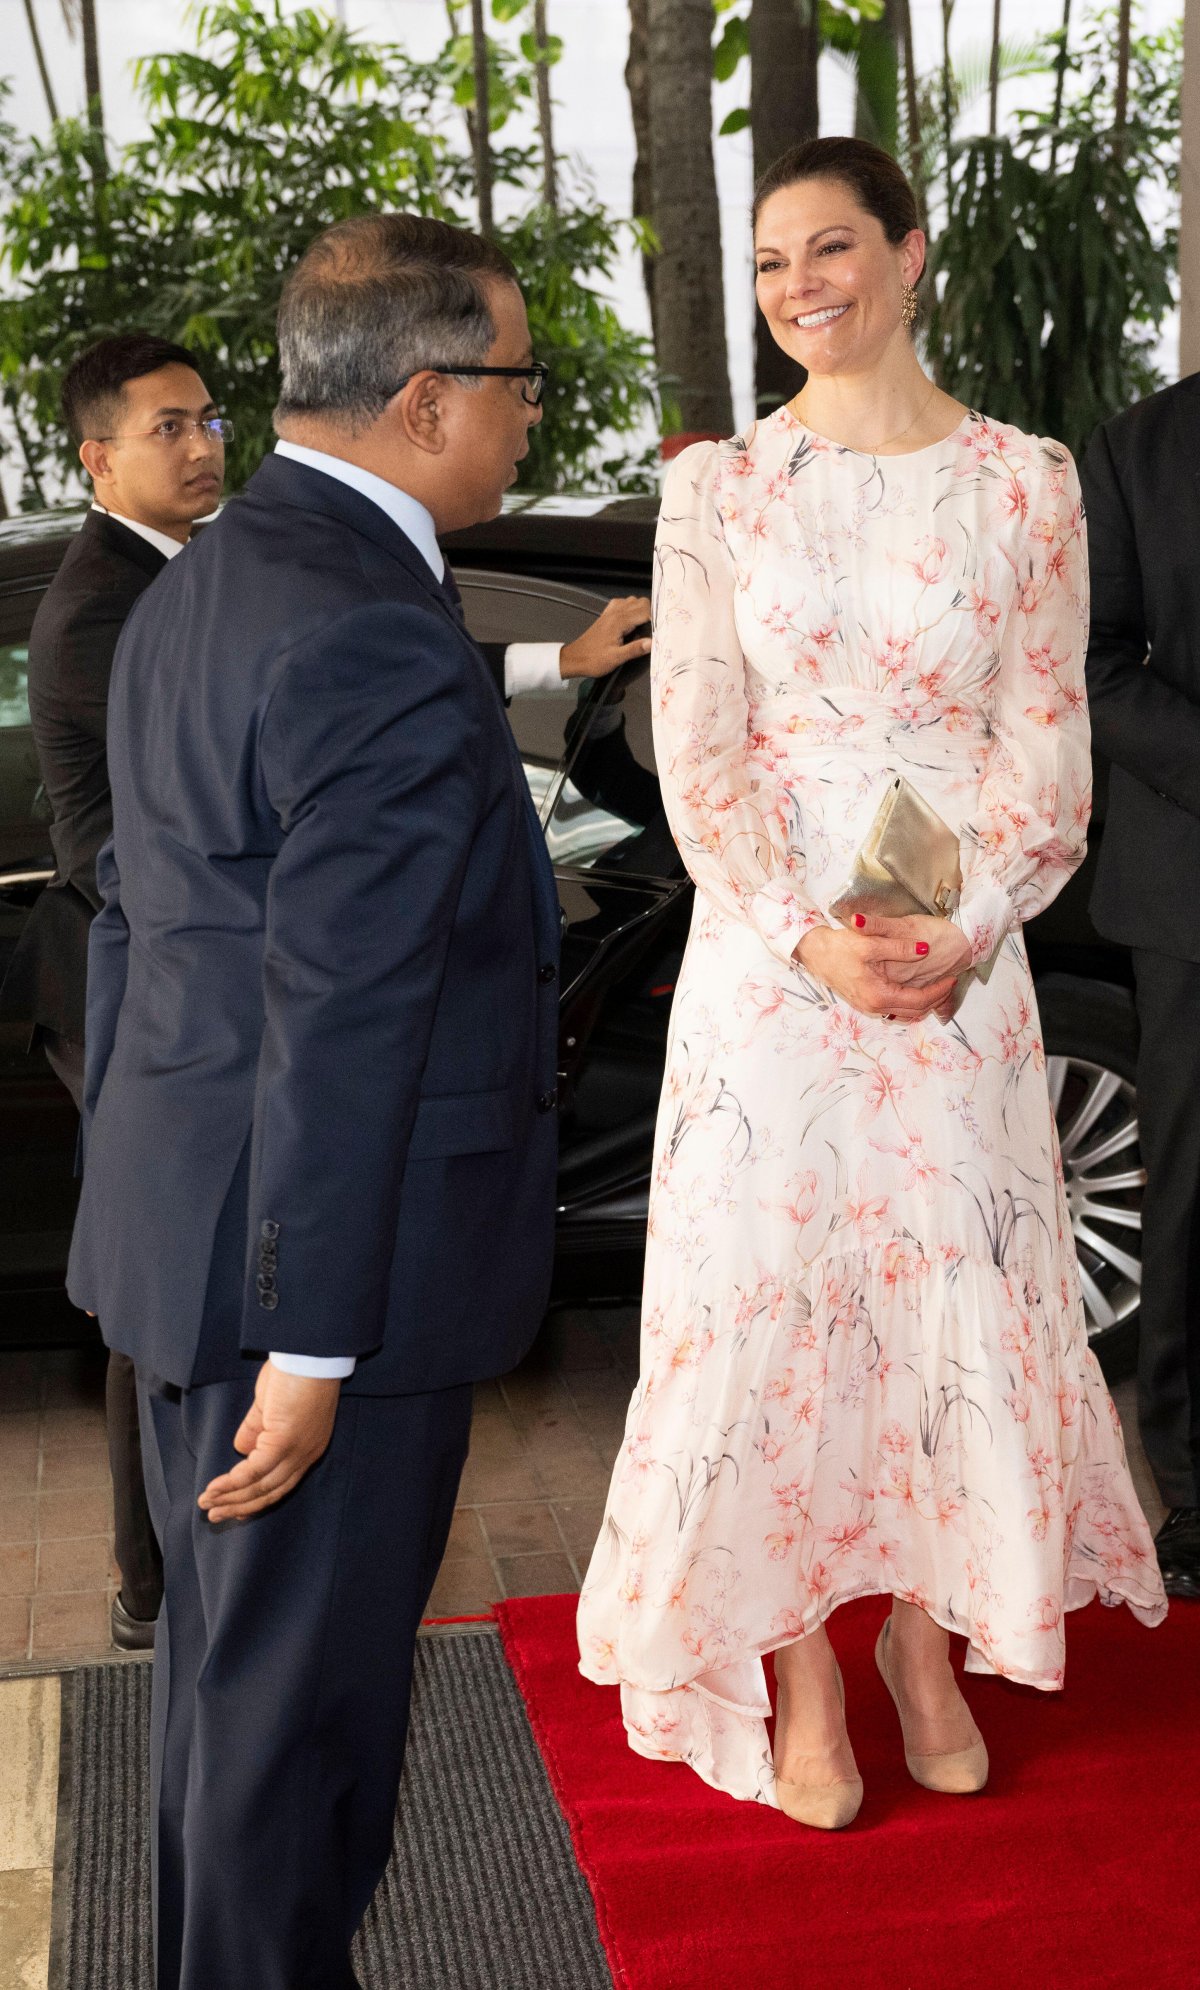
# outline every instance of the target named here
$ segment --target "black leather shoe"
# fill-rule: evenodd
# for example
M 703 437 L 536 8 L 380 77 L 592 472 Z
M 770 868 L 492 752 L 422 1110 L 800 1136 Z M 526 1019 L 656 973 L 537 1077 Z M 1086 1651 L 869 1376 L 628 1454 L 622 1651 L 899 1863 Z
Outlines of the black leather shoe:
M 1200 1599 L 1200 1508 L 1180 1507 L 1170 1510 L 1154 1541 L 1165 1588 L 1169 1595 L 1187 1599 Z
M 141 1619 L 131 1615 L 119 1592 L 113 1599 L 111 1614 L 111 1642 L 117 1649 L 128 1652 L 152 1650 L 154 1646 L 156 1619 Z

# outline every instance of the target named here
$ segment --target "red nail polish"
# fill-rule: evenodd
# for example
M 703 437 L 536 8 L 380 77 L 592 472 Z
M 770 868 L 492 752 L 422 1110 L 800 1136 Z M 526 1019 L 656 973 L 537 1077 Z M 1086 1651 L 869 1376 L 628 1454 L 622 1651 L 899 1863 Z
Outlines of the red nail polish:
M 864 915 L 858 914 L 853 914 L 855 927 L 860 929 L 866 925 L 866 919 Z
M 925 942 L 917 942 L 915 951 L 918 956 L 927 956 L 930 950 L 929 944 Z

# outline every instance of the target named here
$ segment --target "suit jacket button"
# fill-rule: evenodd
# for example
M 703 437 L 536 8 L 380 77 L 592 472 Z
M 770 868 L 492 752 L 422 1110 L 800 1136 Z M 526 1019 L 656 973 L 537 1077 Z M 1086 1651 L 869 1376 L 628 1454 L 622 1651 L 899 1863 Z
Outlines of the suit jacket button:
M 277 1238 L 279 1233 L 279 1224 L 271 1220 L 264 1220 L 260 1227 L 260 1234 L 262 1238 L 269 1240 Z
M 279 1304 L 278 1294 L 273 1288 L 260 1292 L 259 1305 L 266 1310 L 275 1310 Z
M 555 1109 L 557 1101 L 557 1091 L 551 1091 L 539 1096 L 537 1103 L 537 1110 L 541 1113 L 547 1113 Z
M 556 969 L 553 963 L 545 963 L 538 969 L 538 980 L 543 984 L 552 983 L 556 978 Z

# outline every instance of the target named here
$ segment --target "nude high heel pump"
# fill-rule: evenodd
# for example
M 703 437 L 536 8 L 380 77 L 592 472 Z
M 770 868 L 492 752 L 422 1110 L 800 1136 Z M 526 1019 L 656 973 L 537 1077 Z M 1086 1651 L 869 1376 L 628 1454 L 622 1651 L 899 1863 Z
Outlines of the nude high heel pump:
M 787 1781 L 776 1775 L 775 1785 L 779 1806 L 791 1820 L 819 1829 L 836 1830 L 847 1827 L 858 1814 L 863 1796 L 862 1778 L 857 1775 L 828 1785 L 816 1786 Z M 838 1692 L 844 1718 L 845 1702 L 843 1682 L 839 1666 L 836 1670 Z
M 981 1737 L 964 1750 L 922 1754 L 910 1751 L 902 1704 L 887 1661 L 891 1617 L 883 1625 L 875 1647 L 876 1665 L 896 1707 L 901 1725 L 908 1771 L 917 1784 L 937 1793 L 969 1794 L 981 1791 L 988 1780 L 989 1764 L 986 1747 Z

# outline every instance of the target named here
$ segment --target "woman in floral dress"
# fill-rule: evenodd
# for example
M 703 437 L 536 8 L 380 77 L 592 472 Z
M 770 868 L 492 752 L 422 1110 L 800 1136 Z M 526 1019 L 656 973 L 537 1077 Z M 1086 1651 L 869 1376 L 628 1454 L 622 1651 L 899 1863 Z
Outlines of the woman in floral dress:
M 675 1001 L 656 1144 L 639 1379 L 578 1618 L 582 1671 L 619 1688 L 630 1745 L 650 1757 L 685 1761 L 715 1787 L 826 1827 L 850 1821 L 861 1797 L 826 1620 L 846 1599 L 877 1591 L 894 1599 L 877 1658 L 898 1709 L 911 1773 L 940 1790 L 981 1788 L 988 1760 L 949 1665 L 949 1632 L 967 1638 L 966 1666 L 1050 1691 L 1064 1683 L 1064 1613 L 1099 1595 L 1155 1625 L 1167 1609 L 1152 1543 L 1127 1472 L 1118 1420 L 1088 1345 L 1037 1012 L 1020 926 L 1054 898 L 1083 857 L 1091 791 L 1083 677 L 1088 569 L 1078 481 L 1066 449 L 968 411 L 930 385 L 908 332 L 925 250 L 910 189 L 893 160 L 856 140 L 818 140 L 783 158 L 755 196 L 758 296 L 775 338 L 809 373 L 797 399 L 731 442 L 687 448 L 667 475 L 656 552 L 654 691 L 658 759 L 671 826 L 698 890 Z M 870 920 L 856 932 L 827 915 L 889 781 L 900 773 L 959 834 L 964 885 L 954 919 Z M 782 1701 L 771 1753 L 763 1656 L 772 1651 Z

